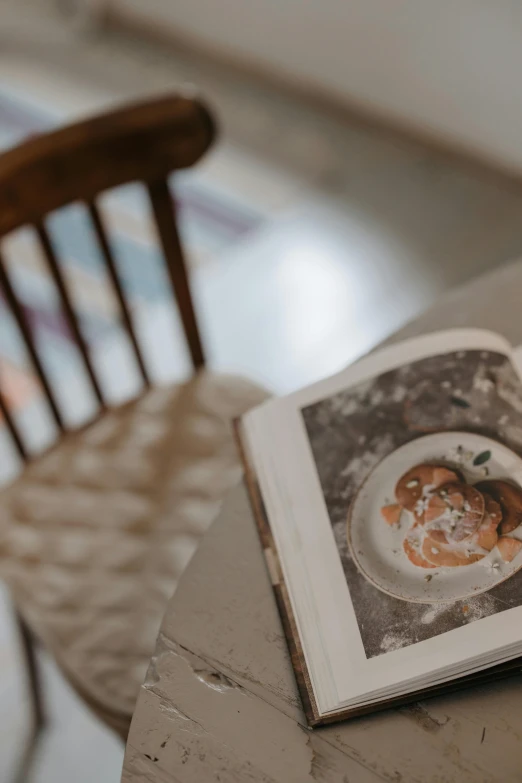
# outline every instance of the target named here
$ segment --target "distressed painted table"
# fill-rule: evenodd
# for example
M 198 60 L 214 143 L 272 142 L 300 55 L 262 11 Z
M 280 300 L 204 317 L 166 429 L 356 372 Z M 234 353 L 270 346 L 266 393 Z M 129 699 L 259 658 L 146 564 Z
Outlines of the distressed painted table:
M 167 609 L 154 656 L 139 697 L 127 745 L 122 780 L 126 783 L 195 783 L 245 781 L 269 783 L 304 783 L 311 780 L 327 783 L 373 783 L 377 781 L 416 781 L 424 783 L 473 783 L 522 781 L 522 676 L 311 732 L 306 728 L 281 627 L 245 492 L 240 486 L 231 496 L 194 557 Z M 474 326 L 496 329 L 516 344 L 522 342 L 522 261 L 458 289 L 391 339 L 397 339 L 451 326 Z

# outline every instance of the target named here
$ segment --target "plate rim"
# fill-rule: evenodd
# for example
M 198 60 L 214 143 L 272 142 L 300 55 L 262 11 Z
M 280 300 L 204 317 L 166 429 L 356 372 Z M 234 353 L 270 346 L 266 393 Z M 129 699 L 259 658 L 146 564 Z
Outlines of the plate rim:
M 394 598 L 409 603 L 415 603 L 427 605 L 434 604 L 450 604 L 454 602 L 477 596 L 489 591 L 511 578 L 522 568 L 522 558 L 518 567 L 510 573 L 504 576 L 492 585 L 480 590 L 476 590 L 453 599 L 435 599 L 430 600 L 419 598 L 408 598 L 393 592 L 379 584 L 364 569 L 357 556 L 351 537 L 351 528 L 353 509 L 357 499 L 370 478 L 386 459 L 400 449 L 416 441 L 434 437 L 438 435 L 458 435 L 465 436 L 474 435 L 501 446 L 512 453 L 522 464 L 522 457 L 507 445 L 490 437 L 475 432 L 456 430 L 442 430 L 437 432 L 425 434 L 406 442 L 383 457 L 379 461 L 370 471 L 358 488 L 351 501 L 347 512 L 346 529 L 346 536 L 351 558 L 359 573 L 378 590 Z M 443 566 L 439 568 L 447 568 Z

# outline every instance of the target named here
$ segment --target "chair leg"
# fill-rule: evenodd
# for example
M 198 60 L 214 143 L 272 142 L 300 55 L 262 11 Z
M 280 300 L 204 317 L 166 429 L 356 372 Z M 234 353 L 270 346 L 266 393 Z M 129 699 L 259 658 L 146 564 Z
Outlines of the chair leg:
M 27 783 L 35 758 L 35 753 L 46 719 L 43 704 L 43 697 L 40 673 L 35 646 L 35 639 L 31 631 L 19 612 L 15 609 L 15 621 L 17 626 L 26 672 L 27 681 L 32 709 L 32 722 L 31 731 L 13 778 L 13 783 Z
M 43 704 L 43 695 L 40 672 L 36 653 L 34 637 L 30 629 L 18 611 L 15 609 L 15 617 L 18 628 L 27 675 L 27 683 L 29 687 L 32 710 L 33 726 L 33 735 L 35 739 L 44 726 L 46 721 L 45 711 Z

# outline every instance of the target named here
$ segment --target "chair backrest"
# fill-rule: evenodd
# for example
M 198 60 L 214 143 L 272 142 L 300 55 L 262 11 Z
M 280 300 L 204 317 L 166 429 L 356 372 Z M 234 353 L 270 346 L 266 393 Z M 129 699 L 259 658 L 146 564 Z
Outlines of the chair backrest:
M 207 107 L 192 97 L 174 95 L 125 107 L 31 139 L 0 156 L 0 239 L 18 228 L 28 225 L 34 228 L 64 316 L 82 359 L 93 390 L 101 409 L 105 406 L 104 394 L 94 368 L 45 220 L 52 211 L 76 202 L 85 204 L 121 313 L 122 322 L 129 336 L 144 384 L 148 386 L 150 381 L 131 316 L 130 308 L 125 298 L 97 197 L 103 192 L 127 183 L 141 182 L 146 188 L 173 292 L 177 301 L 194 368 L 199 368 L 205 363 L 175 216 L 175 207 L 168 185 L 168 175 L 173 171 L 191 166 L 209 149 L 215 136 L 215 125 Z M 6 302 L 15 319 L 58 428 L 65 429 L 62 413 L 37 350 L 37 345 L 21 304 L 18 300 L 4 260 L 0 253 L 0 285 Z M 27 451 L 0 385 L 0 410 L 22 458 L 27 459 Z

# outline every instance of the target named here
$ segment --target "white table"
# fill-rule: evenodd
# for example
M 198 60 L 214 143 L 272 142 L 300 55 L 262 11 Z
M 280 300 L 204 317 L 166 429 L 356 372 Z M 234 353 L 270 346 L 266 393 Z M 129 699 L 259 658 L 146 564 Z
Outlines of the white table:
M 146 681 L 142 686 L 129 736 L 122 780 L 128 783 L 196 783 L 244 781 L 260 783 L 304 783 L 311 780 L 331 783 L 375 783 L 379 781 L 431 783 L 473 783 L 522 781 L 522 676 L 310 732 L 305 726 L 290 661 L 245 491 L 241 485 L 234 491 L 192 561 L 168 607 Z M 424 315 L 392 337 L 393 341 L 441 328 L 463 325 L 495 329 L 517 344 L 522 342 L 522 262 L 517 262 L 452 293 Z

